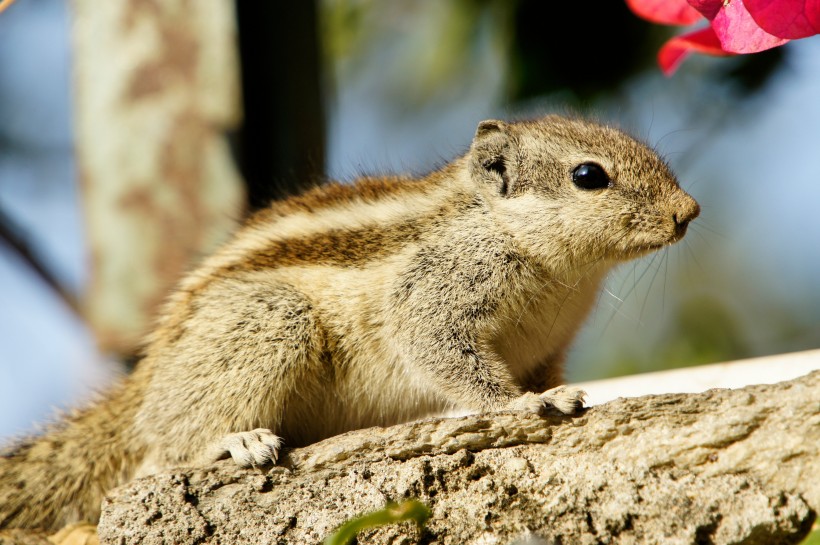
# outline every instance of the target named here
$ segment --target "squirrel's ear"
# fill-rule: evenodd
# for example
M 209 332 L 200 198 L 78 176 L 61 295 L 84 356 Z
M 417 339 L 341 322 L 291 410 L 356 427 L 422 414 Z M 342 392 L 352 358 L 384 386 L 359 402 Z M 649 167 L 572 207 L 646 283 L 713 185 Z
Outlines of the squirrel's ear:
M 477 139 L 479 138 L 495 132 L 503 132 L 507 125 L 503 121 L 495 120 L 485 120 L 480 122 L 479 123 L 476 131 L 475 138 Z
M 497 120 L 486 120 L 479 123 L 470 150 L 471 159 L 470 164 L 471 174 L 478 180 L 494 184 L 501 195 L 507 195 L 511 192 L 515 173 L 514 144 L 508 132 L 508 127 L 505 122 Z

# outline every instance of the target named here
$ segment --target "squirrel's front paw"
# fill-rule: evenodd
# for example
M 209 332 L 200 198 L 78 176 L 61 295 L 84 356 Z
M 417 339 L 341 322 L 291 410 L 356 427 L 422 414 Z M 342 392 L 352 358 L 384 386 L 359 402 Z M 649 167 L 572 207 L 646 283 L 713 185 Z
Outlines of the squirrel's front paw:
M 272 433 L 269 429 L 259 428 L 246 432 L 233 433 L 225 436 L 209 449 L 209 455 L 210 461 L 225 459 L 230 456 L 238 466 L 245 468 L 275 464 L 277 460 L 279 450 L 283 443 L 281 438 Z
M 576 413 L 583 407 L 586 392 L 580 388 L 562 385 L 539 394 L 527 393 L 515 399 L 508 404 L 507 408 L 511 410 L 522 410 L 532 412 L 536 414 L 543 415 L 550 409 L 554 409 L 563 414 L 571 415 Z

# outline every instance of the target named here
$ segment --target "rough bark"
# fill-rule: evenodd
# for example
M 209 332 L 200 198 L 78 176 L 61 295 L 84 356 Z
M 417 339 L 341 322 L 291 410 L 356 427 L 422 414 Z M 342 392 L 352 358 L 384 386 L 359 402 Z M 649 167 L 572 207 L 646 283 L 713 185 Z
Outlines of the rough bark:
M 820 371 L 793 381 L 733 390 L 621 399 L 593 408 L 576 417 L 539 417 L 513 413 L 484 414 L 450 419 L 432 419 L 391 427 L 354 431 L 286 454 L 281 465 L 268 470 L 239 470 L 226 461 L 207 468 L 181 469 L 135 481 L 113 492 L 105 502 L 99 532 L 102 543 L 317 543 L 341 523 L 363 512 L 380 508 L 388 501 L 416 496 L 432 508 L 432 518 L 421 533 L 407 523 L 362 532 L 358 543 L 506 543 L 525 535 L 537 535 L 549 543 L 716 543 L 796 543 L 807 533 L 820 506 Z

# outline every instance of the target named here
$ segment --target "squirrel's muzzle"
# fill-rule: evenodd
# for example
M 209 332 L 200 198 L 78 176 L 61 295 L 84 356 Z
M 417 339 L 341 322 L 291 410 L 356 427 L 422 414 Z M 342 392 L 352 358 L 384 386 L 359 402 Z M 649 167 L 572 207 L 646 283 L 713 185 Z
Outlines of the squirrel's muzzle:
M 673 214 L 673 219 L 675 226 L 675 239 L 679 241 L 685 234 L 689 223 L 699 215 L 700 211 L 700 206 L 692 197 L 683 192 L 682 198 L 677 210 Z

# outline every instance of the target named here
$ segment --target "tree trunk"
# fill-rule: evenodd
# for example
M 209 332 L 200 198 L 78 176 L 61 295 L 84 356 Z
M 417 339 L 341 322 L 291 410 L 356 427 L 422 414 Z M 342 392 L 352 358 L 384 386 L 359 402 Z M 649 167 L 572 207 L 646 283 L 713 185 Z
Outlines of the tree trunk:
M 164 0 L 160 2 L 136 0 L 73 0 L 73 13 L 76 151 L 90 252 L 91 278 L 85 298 L 84 311 L 104 350 L 128 355 L 151 325 L 158 305 L 193 260 L 210 251 L 232 231 L 244 208 L 243 184 L 236 171 L 224 133 L 240 123 L 234 11 L 232 0 Z

